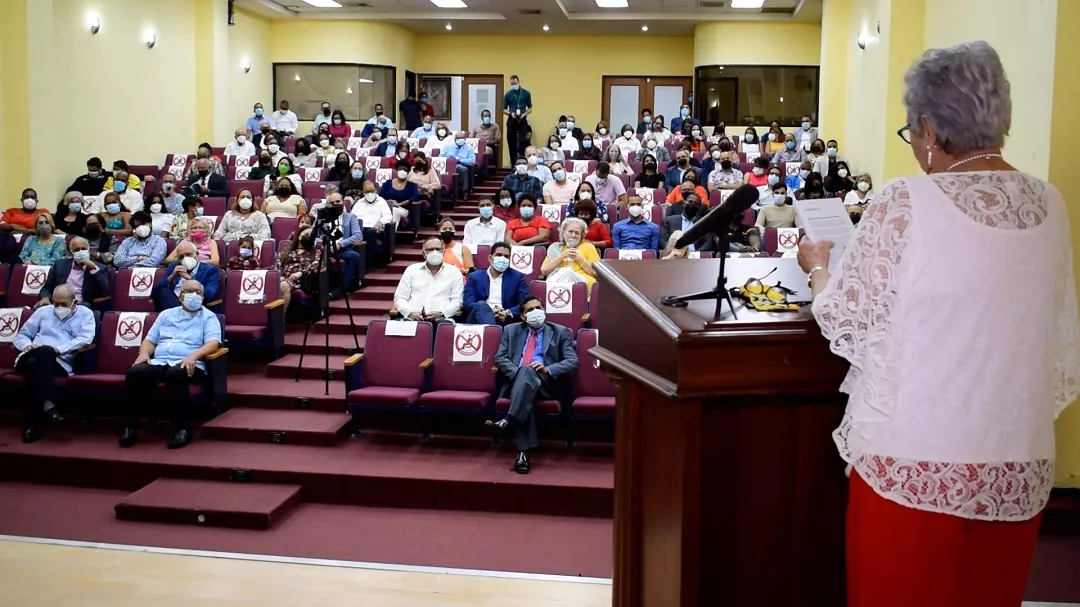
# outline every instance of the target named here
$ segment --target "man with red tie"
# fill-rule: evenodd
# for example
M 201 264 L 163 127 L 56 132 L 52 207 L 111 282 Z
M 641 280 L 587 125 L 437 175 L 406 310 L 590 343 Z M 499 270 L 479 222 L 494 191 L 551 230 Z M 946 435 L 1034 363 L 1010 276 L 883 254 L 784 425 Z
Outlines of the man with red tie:
M 530 471 L 529 451 L 538 445 L 538 436 L 535 422 L 534 405 L 539 399 L 567 401 L 570 393 L 574 373 L 579 365 L 571 333 L 566 327 L 548 322 L 540 299 L 529 295 L 521 305 L 521 322 L 506 326 L 494 361 L 502 377 L 500 396 L 510 400 L 509 411 L 502 420 L 485 422 L 498 433 L 512 426 L 516 432 L 517 454 L 513 470 L 520 474 L 526 474 Z

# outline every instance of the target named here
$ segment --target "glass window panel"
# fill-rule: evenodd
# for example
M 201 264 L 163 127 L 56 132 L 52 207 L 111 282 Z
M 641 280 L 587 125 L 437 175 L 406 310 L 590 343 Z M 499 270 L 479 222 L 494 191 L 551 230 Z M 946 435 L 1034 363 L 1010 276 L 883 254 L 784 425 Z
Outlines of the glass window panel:
M 347 121 L 354 122 L 366 120 L 374 114 L 374 103 L 383 103 L 386 115 L 396 121 L 397 102 L 396 97 L 396 69 L 392 67 L 352 64 L 296 64 L 274 63 L 274 91 L 275 107 L 282 99 L 289 100 L 291 108 L 300 120 L 309 121 L 321 112 L 321 104 L 327 100 L 334 109 L 341 109 Z
M 809 115 L 813 124 L 817 124 L 820 68 L 815 66 L 765 66 L 713 65 L 696 68 L 695 91 L 695 113 L 707 125 L 717 126 L 721 121 L 731 125 L 767 125 L 776 120 L 785 130 L 800 123 L 802 116 Z

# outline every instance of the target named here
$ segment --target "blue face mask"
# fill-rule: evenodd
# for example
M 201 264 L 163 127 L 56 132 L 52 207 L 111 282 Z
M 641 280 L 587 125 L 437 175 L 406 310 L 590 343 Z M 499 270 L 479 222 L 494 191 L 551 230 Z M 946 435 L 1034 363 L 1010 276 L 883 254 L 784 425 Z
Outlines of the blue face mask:
M 363 172 L 359 170 L 356 170 L 351 172 L 351 176 L 355 179 L 360 180 L 363 176 Z
M 560 137 L 566 137 L 568 131 L 567 128 L 561 128 L 560 127 L 559 132 Z
M 491 120 L 490 116 L 486 116 L 482 118 L 482 122 L 485 126 L 491 124 Z
M 198 207 L 195 212 L 196 216 L 201 216 L 204 214 L 204 210 L 202 207 Z
M 534 208 L 530 206 L 531 207 L 524 207 L 524 206 L 520 208 L 520 214 L 522 218 L 528 219 L 534 216 Z
M 387 144 L 390 145 L 396 145 L 398 142 L 398 138 L 395 136 L 391 136 L 387 138 Z
M 794 150 L 796 146 L 795 142 L 791 141 L 787 141 L 785 144 L 786 149 L 789 150 Z
M 768 182 L 770 186 L 775 185 L 779 182 L 780 179 L 778 175 L 772 174 L 771 173 L 768 177 Z
M 747 143 L 751 143 L 753 140 L 753 135 L 751 134 L 745 134 L 744 137 L 744 141 Z
M 74 252 L 72 255 L 75 262 L 84 262 L 90 259 L 90 254 L 89 250 L 82 250 Z
M 518 84 L 514 84 L 512 85 L 511 86 L 511 90 L 516 91 L 518 91 L 520 88 Z
M 127 184 L 121 181 L 114 181 L 114 191 L 118 193 L 122 193 L 126 190 Z
M 423 127 L 425 131 L 431 131 L 433 127 L 431 123 L 425 123 Z
M 118 214 L 121 209 L 120 204 L 116 203 L 111 203 L 106 205 L 106 211 L 110 214 Z
M 81 207 L 81 203 L 70 203 L 68 207 L 70 213 L 80 213 L 82 209 Z
M 808 178 L 809 177 L 810 171 L 806 170 L 803 170 L 799 172 L 800 177 L 804 180 Z
M 490 219 L 493 215 L 493 207 L 490 206 L 480 207 L 479 212 L 480 216 L 485 219 Z
M 565 171 L 561 169 L 560 169 L 554 172 L 554 178 L 558 181 L 562 181 L 565 179 L 566 175 Z
M 244 258 L 248 258 L 252 256 L 253 254 L 253 250 L 248 248 L 241 248 L 243 249 L 239 249 L 239 255 Z
M 837 148 L 834 148 L 830 147 L 829 149 L 828 147 L 826 152 L 828 157 L 832 158 L 836 156 L 837 154 Z
M 191 312 L 197 311 L 202 307 L 203 297 L 196 293 L 184 293 L 182 300 L 182 304 L 185 309 Z
M 688 108 L 682 108 L 680 111 L 681 116 L 685 117 L 689 115 L 689 113 L 690 113 Z
M 491 264 L 494 269 L 499 272 L 504 272 L 508 269 L 509 265 L 509 259 L 506 257 L 492 257 Z
M 592 147 L 593 143 L 591 140 L 587 140 L 582 142 L 582 146 L 586 149 L 588 149 Z
M 421 103 L 426 103 L 428 102 L 428 98 L 426 97 L 421 97 L 420 100 Z
M 264 112 L 262 108 L 258 108 L 255 110 L 255 114 L 258 118 L 259 117 L 263 116 Z
M 652 124 L 652 120 L 651 116 L 647 115 L 643 117 L 643 122 L 647 125 Z
M 801 126 L 803 130 L 809 130 L 811 126 L 811 122 L 803 122 L 802 121 Z

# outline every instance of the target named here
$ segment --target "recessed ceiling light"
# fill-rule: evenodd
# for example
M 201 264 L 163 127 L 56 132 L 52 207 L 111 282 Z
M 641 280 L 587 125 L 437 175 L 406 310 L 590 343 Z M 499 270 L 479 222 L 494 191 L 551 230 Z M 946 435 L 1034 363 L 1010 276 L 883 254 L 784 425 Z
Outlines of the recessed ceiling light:
M 596 3 L 599 8 L 628 8 L 628 0 L 596 0 Z
M 550 30 L 549 26 L 546 23 L 542 28 L 545 32 Z
M 306 3 L 314 7 L 321 8 L 340 8 L 343 6 L 335 0 L 302 0 Z
M 445 27 L 445 29 L 449 31 L 453 29 L 451 24 L 449 23 L 447 23 Z
M 301 80 L 301 76 L 298 74 L 296 74 L 295 77 L 295 81 L 300 82 Z
M 737 9 L 761 9 L 764 3 L 764 0 L 731 0 L 730 8 Z
M 369 84 L 373 83 L 373 80 L 368 79 L 364 78 L 360 78 L 359 81 L 359 83 Z
M 641 31 L 646 32 L 650 31 L 649 30 L 649 28 L 647 25 L 643 25 L 642 24 Z
M 430 0 L 434 5 L 440 8 L 468 8 L 466 4 L 461 0 Z

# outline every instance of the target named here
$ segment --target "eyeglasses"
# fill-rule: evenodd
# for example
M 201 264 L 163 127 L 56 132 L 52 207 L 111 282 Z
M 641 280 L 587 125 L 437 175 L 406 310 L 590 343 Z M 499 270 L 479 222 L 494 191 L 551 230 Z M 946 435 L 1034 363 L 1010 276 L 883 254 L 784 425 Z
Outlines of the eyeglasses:
M 731 289 L 735 294 L 748 302 L 757 311 L 798 311 L 798 305 L 788 302 L 788 296 L 793 295 L 795 291 L 784 286 L 779 282 L 775 285 L 766 285 L 763 281 L 779 268 L 775 268 L 761 278 L 749 278 L 742 287 Z
M 905 143 L 910 144 L 911 142 L 911 138 L 910 125 L 906 124 L 898 130 L 897 134 Z

